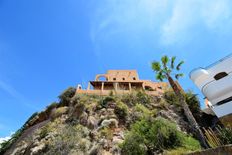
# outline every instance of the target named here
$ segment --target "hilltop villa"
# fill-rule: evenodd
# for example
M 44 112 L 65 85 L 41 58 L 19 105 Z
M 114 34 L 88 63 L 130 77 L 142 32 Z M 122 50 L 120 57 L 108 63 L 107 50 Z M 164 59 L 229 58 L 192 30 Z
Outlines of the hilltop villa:
M 205 68 L 199 68 L 194 70 L 190 73 L 190 77 L 193 81 L 206 97 L 206 105 L 211 108 L 224 125 L 232 125 L 232 55 L 230 55 L 209 66 Z
M 154 82 L 150 80 L 140 80 L 138 74 L 136 70 L 108 70 L 106 74 L 100 74 L 96 75 L 95 80 L 89 82 L 88 87 L 86 90 L 82 89 L 82 85 L 78 85 L 76 93 L 81 94 L 90 94 L 105 95 L 109 95 L 110 93 L 119 94 L 129 93 L 134 90 L 143 90 L 148 94 L 157 96 L 162 95 L 165 89 L 167 88 L 168 84 L 164 82 Z

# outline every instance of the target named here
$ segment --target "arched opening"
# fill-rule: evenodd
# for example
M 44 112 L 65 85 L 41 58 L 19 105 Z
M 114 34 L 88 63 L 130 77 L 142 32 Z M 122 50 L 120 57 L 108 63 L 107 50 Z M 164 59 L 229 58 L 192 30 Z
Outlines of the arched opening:
M 95 80 L 98 81 L 108 81 L 108 77 L 105 75 L 97 75 Z
M 221 72 L 217 74 L 214 76 L 215 81 L 216 80 L 219 80 L 227 76 L 228 74 L 225 72 Z
M 82 89 L 82 86 L 79 84 L 78 83 L 77 89 L 80 90 Z
M 108 79 L 106 77 L 102 76 L 101 75 L 98 79 L 98 81 L 107 81 Z

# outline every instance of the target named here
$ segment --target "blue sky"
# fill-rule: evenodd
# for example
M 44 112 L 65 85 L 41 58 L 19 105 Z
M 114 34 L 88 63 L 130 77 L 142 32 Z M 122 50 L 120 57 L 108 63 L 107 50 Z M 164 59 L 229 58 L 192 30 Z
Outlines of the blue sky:
M 200 66 L 204 67 L 231 53 L 232 49 L 231 39 L 232 35 L 232 2 L 228 0 L 213 0 L 209 1 L 203 0 L 124 0 L 51 0 L 0 0 L 0 97 L 1 101 L 0 116 L 0 137 L 8 136 L 11 132 L 17 130 L 33 112 L 40 111 L 52 102 L 57 100 L 57 96 L 65 89 L 69 86 L 76 86 L 79 82 L 86 87 L 88 80 L 94 80 L 95 74 L 102 73 L 109 69 L 137 69 L 142 79 L 150 79 L 154 80 L 154 74 L 150 68 L 150 63 L 154 60 L 158 60 L 162 55 L 166 54 L 171 56 L 176 55 L 179 60 L 186 60 L 182 70 L 186 75 L 180 82 L 185 89 L 191 89 L 200 94 L 199 90 L 196 88 L 188 77 L 188 73 L 193 69 Z

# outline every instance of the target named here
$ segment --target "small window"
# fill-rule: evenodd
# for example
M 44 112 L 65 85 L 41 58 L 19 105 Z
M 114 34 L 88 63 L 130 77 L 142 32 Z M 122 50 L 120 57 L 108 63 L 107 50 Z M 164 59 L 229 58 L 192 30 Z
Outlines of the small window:
M 227 76 L 228 74 L 225 72 L 221 72 L 217 74 L 214 76 L 215 81 L 216 80 L 219 80 Z
M 125 78 L 122 78 L 122 80 L 125 80 Z
M 133 76 L 133 80 L 136 80 L 135 76 L 134 78 Z
M 113 78 L 114 82 L 116 79 L 117 78 Z
M 160 86 L 157 88 L 162 89 L 162 87 Z
M 150 91 L 154 91 L 154 89 L 153 88 L 149 86 L 145 86 L 145 90 Z
M 216 105 L 219 106 L 221 105 L 232 101 L 232 96 L 230 97 L 225 99 L 217 103 Z

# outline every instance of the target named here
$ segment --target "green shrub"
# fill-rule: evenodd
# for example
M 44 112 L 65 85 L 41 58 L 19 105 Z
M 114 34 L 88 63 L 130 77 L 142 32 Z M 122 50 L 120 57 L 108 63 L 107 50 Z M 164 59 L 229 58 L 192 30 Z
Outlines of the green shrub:
M 127 135 L 126 136 L 125 140 L 121 146 L 122 150 L 126 154 L 147 154 L 148 152 L 152 152 L 161 151 L 165 149 L 172 149 L 178 147 L 189 147 L 189 149 L 193 149 L 193 150 L 200 147 L 200 145 L 197 141 L 190 137 L 190 138 L 186 135 L 179 131 L 177 129 L 175 124 L 167 120 L 162 118 L 152 120 L 150 119 L 143 119 L 139 121 L 132 125 L 131 129 Z M 135 153 L 138 152 L 140 153 Z
M 113 137 L 113 133 L 112 129 L 108 127 L 104 127 L 104 128 L 100 130 L 100 135 L 101 137 L 105 137 L 106 139 L 111 140 Z
M 170 104 L 173 105 L 171 104 L 178 105 L 179 105 L 179 101 L 177 96 L 175 94 L 173 90 L 167 90 L 169 91 L 165 91 L 164 96 L 165 101 Z
M 179 147 L 169 150 L 164 151 L 164 153 L 162 154 L 167 155 L 178 155 L 185 154 L 201 150 L 201 146 L 199 142 L 200 141 L 198 141 L 195 139 L 189 136 L 184 136 L 183 146 Z
M 143 137 L 139 134 L 135 132 L 129 132 L 124 141 L 121 145 L 118 145 L 121 147 L 122 151 L 122 155 L 146 155 L 147 153 L 147 148 L 144 142 L 144 137 Z
M 157 112 L 156 113 L 156 109 L 152 110 L 150 110 L 143 105 L 141 104 L 136 104 L 134 108 L 134 113 L 135 115 L 139 115 L 139 117 L 140 119 L 146 117 L 146 118 L 150 117 L 154 117 L 155 116 Z
M 128 115 L 128 109 L 127 105 L 122 102 L 118 102 L 117 101 L 116 106 L 114 110 L 114 112 L 118 117 L 118 118 L 125 121 Z
M 143 91 L 139 91 L 137 92 L 132 92 L 128 94 L 125 94 L 121 96 L 121 101 L 128 105 L 130 107 L 134 106 L 137 103 L 145 105 L 147 105 L 152 102 L 151 101 L 152 98 L 144 92 Z
M 145 105 L 149 104 L 151 101 L 151 97 L 144 92 L 143 91 L 139 91 L 136 95 L 137 99 L 137 103 L 139 103 Z
M 106 108 L 108 103 L 111 102 L 115 102 L 115 98 L 112 96 L 108 96 L 104 98 L 99 101 L 100 106 L 104 108 Z
M 72 100 L 72 108 L 70 108 L 71 116 L 73 117 L 70 117 L 70 119 L 75 118 L 75 119 L 79 119 L 80 117 L 86 109 L 86 104 L 89 104 L 87 103 L 88 99 L 84 96 L 80 98 L 77 96 L 75 96 Z
M 195 115 L 200 113 L 200 102 L 196 94 L 193 94 L 193 92 L 189 91 L 185 93 L 185 98 L 186 102 L 188 105 L 192 113 L 195 114 Z
M 146 120 L 143 120 L 134 124 L 132 130 L 139 133 L 142 135 L 144 135 L 147 144 L 151 150 L 159 150 L 163 148 L 172 148 L 176 146 L 180 146 L 182 141 L 182 136 L 181 138 L 180 133 L 176 128 L 175 124 L 172 123 L 162 118 L 158 118 L 160 119 L 156 119 L 154 122 L 150 122 Z
M 50 132 L 49 127 L 50 126 L 46 125 L 44 126 L 40 129 L 39 135 L 41 140 L 42 139 L 45 138 L 48 134 Z
M 67 89 L 60 95 L 58 97 L 60 101 L 59 107 L 60 105 L 60 107 L 64 106 L 68 106 L 72 97 L 75 95 L 76 89 L 72 87 L 70 87 Z
M 187 150 L 192 151 L 196 151 L 201 149 L 201 145 L 200 145 L 199 141 L 198 141 L 192 137 L 190 136 L 184 136 L 183 147 Z
M 130 92 L 132 93 L 124 94 L 121 96 L 121 101 L 130 107 L 134 106 L 137 102 L 138 104 L 137 99 L 136 92 Z
M 62 127 L 58 125 L 55 126 L 59 126 L 54 130 L 57 132 L 57 135 L 53 137 L 52 141 L 50 141 L 50 142 L 46 148 L 41 154 L 61 155 L 71 154 L 71 152 L 77 150 L 81 152 L 73 154 L 87 154 L 87 152 L 90 148 L 90 143 L 87 137 L 87 136 L 89 133 L 88 129 L 84 127 L 81 125 L 73 126 L 67 125 Z
M 230 127 L 224 127 L 226 128 L 221 128 L 219 134 L 219 138 L 222 142 L 224 145 L 231 144 L 232 144 L 232 128 Z
M 58 103 L 56 102 L 51 103 L 48 107 L 47 105 L 45 112 L 46 111 L 47 114 L 50 114 L 54 108 L 58 107 Z
M 68 110 L 68 107 L 61 107 L 59 108 L 58 108 L 54 111 L 52 112 L 51 116 L 52 120 L 53 120 L 58 117 L 59 117 L 64 114 L 67 114 Z
M 195 94 L 191 91 L 187 91 L 187 92 L 183 94 L 185 98 L 186 102 L 188 105 L 190 110 L 195 118 L 200 121 L 200 102 L 196 94 Z M 169 90 L 164 93 L 164 98 L 167 103 L 179 106 L 181 106 L 179 102 L 178 98 L 174 92 L 173 90 Z

